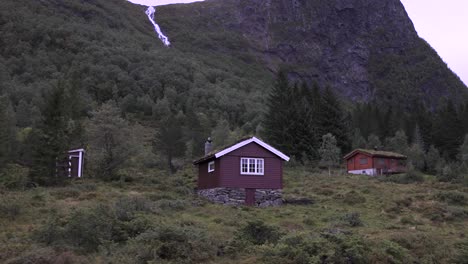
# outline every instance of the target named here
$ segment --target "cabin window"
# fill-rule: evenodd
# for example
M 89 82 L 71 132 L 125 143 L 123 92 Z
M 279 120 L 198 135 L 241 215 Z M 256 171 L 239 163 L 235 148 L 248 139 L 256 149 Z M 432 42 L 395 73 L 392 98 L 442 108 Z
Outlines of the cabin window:
M 208 163 L 208 172 L 211 172 L 215 171 L 215 163 L 216 162 L 212 161 Z
M 264 175 L 264 159 L 254 158 L 241 158 L 241 174 L 248 175 Z
M 381 165 L 385 165 L 385 159 L 381 158 L 379 159 L 378 160 L 378 164 Z
M 363 165 L 368 164 L 368 158 L 360 158 L 360 164 Z

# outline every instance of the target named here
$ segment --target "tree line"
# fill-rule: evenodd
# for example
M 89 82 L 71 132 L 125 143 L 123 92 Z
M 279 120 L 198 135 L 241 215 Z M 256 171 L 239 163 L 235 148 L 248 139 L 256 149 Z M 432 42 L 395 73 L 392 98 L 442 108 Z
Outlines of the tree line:
M 310 87 L 305 83 L 291 83 L 285 72 L 280 72 L 266 102 L 268 109 L 264 117 L 263 128 L 264 136 L 270 143 L 289 154 L 297 161 L 303 164 L 310 163 L 318 164 L 331 152 L 336 152 L 333 164 L 337 165 L 341 162 L 336 157 L 357 148 L 378 149 L 398 152 L 408 156 L 411 167 L 428 173 L 437 174 L 446 179 L 459 178 L 464 173 L 465 163 L 468 159 L 468 103 L 462 104 L 455 104 L 450 100 L 442 98 L 437 108 L 426 108 L 423 104 L 414 103 L 412 110 L 389 106 L 385 107 L 375 101 L 364 103 L 357 103 L 349 106 L 336 95 L 330 87 L 320 87 L 315 83 Z M 334 141 L 340 151 L 336 151 L 328 145 Z M 328 146 L 328 152 L 324 153 L 324 146 Z M 330 162 L 329 156 L 326 163 Z

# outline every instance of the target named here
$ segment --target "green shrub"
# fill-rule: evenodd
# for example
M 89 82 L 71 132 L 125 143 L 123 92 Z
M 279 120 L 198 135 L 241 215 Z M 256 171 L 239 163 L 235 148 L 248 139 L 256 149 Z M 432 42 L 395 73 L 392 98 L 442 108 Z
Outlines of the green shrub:
M 23 208 L 20 202 L 14 199 L 0 198 L 0 218 L 4 218 L 6 219 L 13 220 L 17 218 L 21 213 Z
M 114 211 L 116 216 L 118 220 L 124 221 L 128 221 L 132 220 L 137 212 L 151 212 L 153 207 L 153 203 L 149 200 L 144 197 L 138 196 L 133 196 L 131 197 L 122 197 L 117 200 L 114 204 Z
M 359 237 L 342 235 L 336 235 L 318 236 L 308 233 L 297 233 L 285 236 L 275 245 L 271 245 L 264 248 L 262 259 L 264 263 L 280 264 L 285 263 L 296 264 L 319 263 L 368 263 L 368 256 L 370 249 L 368 243 Z
M 109 206 L 99 205 L 90 209 L 83 209 L 75 211 L 66 219 L 62 219 L 58 216 L 53 216 L 35 233 L 34 237 L 40 242 L 50 245 L 54 245 L 69 246 L 87 252 L 94 252 L 98 250 L 98 247 L 111 241 L 125 241 L 128 237 L 120 222 L 116 218 L 113 211 Z
M 9 264 L 46 264 L 50 263 L 59 264 L 86 264 L 91 263 L 85 257 L 79 256 L 70 251 L 62 252 L 60 253 L 49 247 L 43 248 L 34 248 L 22 253 L 18 256 L 8 260 L 4 263 Z
M 453 257 L 453 263 L 460 264 L 464 264 L 468 263 L 468 240 L 467 238 L 464 242 L 458 243 L 456 245 L 456 252 L 454 256 Z
M 347 225 L 351 227 L 354 227 L 363 226 L 363 223 L 360 217 L 360 214 L 356 212 L 352 212 L 344 215 L 341 220 Z
M 451 192 L 441 192 L 435 195 L 435 198 L 440 201 L 449 203 L 450 204 L 460 205 L 464 205 L 467 203 L 468 199 L 467 195 L 461 192 L 453 191 L 449 191 Z
M 387 182 L 392 182 L 402 184 L 406 184 L 424 182 L 424 175 L 420 172 L 413 170 L 411 170 L 406 173 L 402 174 L 396 174 L 381 178 L 382 179 Z
M 8 189 L 25 189 L 27 186 L 29 182 L 29 178 L 28 177 L 29 171 L 27 168 L 14 164 L 10 164 L 0 172 L 0 187 L 4 187 Z
M 208 237 L 207 233 L 200 229 L 192 227 L 166 226 L 160 226 L 160 227 L 147 231 L 132 239 L 121 249 L 114 253 L 115 261 L 120 260 L 122 255 L 127 256 L 135 263 L 204 263 L 215 257 L 217 253 L 217 247 L 213 238 Z
M 263 221 L 258 220 L 254 221 L 250 221 L 243 227 L 238 230 L 238 238 L 245 240 L 255 245 L 261 245 L 267 243 L 276 243 L 280 239 L 281 235 L 278 228 L 274 226 L 266 225 Z
M 345 203 L 349 205 L 354 205 L 364 203 L 366 202 L 366 198 L 357 192 L 353 190 L 351 191 L 346 193 L 343 197 L 344 204 Z
M 187 201 L 183 200 L 174 200 L 162 199 L 160 200 L 155 202 L 155 206 L 161 210 L 166 211 L 179 211 L 185 209 L 189 204 Z
M 398 244 L 394 242 L 386 240 L 384 240 L 374 246 L 371 254 L 369 263 L 391 263 L 396 264 L 413 263 L 410 255 L 408 250 L 402 247 Z

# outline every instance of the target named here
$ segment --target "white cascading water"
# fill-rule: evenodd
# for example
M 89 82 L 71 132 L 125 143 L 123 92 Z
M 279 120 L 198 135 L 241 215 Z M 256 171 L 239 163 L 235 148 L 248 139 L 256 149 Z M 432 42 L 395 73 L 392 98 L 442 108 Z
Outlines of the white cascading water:
M 167 36 L 164 35 L 161 30 L 159 25 L 155 22 L 154 17 L 154 15 L 156 11 L 155 7 L 151 6 L 149 6 L 145 13 L 147 13 L 146 14 L 153 25 L 157 34 L 158 34 L 159 39 L 161 40 L 166 47 L 170 46 L 170 42 Z

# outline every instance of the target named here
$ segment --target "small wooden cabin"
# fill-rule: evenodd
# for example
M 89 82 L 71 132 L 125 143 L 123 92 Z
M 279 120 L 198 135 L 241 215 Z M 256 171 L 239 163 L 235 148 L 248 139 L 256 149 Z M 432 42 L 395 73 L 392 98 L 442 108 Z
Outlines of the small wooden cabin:
M 198 193 L 203 196 L 217 203 L 232 204 L 241 204 L 262 206 L 277 205 L 282 202 L 281 191 L 283 187 L 283 161 L 289 161 L 289 157 L 273 147 L 255 137 L 250 137 L 219 150 L 211 151 L 211 142 L 209 139 L 205 144 L 205 156 L 193 163 L 198 166 Z
M 356 149 L 344 157 L 345 161 L 346 159 L 347 172 L 351 174 L 364 174 L 374 176 L 379 175 L 401 173 L 407 171 L 406 163 L 407 157 L 401 154 L 393 152 L 385 151 L 362 149 Z

